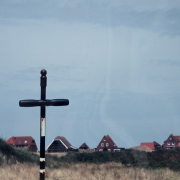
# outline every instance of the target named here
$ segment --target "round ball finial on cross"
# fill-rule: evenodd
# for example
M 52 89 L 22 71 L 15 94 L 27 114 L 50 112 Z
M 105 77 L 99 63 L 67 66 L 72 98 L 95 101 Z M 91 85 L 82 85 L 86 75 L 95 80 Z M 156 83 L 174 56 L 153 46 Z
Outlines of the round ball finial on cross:
M 42 69 L 40 73 L 41 73 L 42 76 L 46 76 L 47 72 L 45 69 Z

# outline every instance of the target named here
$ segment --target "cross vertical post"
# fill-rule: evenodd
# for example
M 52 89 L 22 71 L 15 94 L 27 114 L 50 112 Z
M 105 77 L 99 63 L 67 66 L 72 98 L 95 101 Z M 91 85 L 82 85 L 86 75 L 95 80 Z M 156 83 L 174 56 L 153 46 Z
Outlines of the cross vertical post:
M 46 106 L 64 106 L 69 105 L 69 100 L 67 99 L 51 99 L 53 100 L 46 99 L 46 95 L 47 77 L 46 78 L 47 71 L 44 69 L 42 69 L 40 73 L 41 73 L 40 81 L 41 91 L 41 99 L 39 100 L 20 100 L 19 102 L 19 106 L 22 107 L 31 107 L 40 106 L 40 180 L 45 180 L 45 128 L 46 120 L 45 116 L 46 112 Z
M 46 109 L 45 105 L 41 105 L 41 109 L 40 112 L 41 110 L 40 125 L 40 180 L 44 180 L 45 178 L 45 126 L 46 122 L 45 117 Z M 47 74 L 46 70 L 42 69 L 44 70 L 41 70 L 41 78 L 40 82 L 41 90 L 41 100 L 44 101 L 46 100 L 46 93 L 47 79 L 46 74 Z

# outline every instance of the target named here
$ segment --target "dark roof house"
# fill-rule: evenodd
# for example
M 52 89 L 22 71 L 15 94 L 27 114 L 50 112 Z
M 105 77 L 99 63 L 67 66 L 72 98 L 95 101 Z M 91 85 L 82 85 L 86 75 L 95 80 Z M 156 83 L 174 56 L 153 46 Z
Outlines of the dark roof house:
M 169 134 L 171 135 L 166 139 L 168 140 L 165 140 L 163 145 L 162 148 L 165 149 L 172 149 L 180 146 L 180 136 L 174 136 L 173 134 Z
M 116 144 L 114 142 L 109 135 L 105 135 L 100 142 L 97 147 L 97 151 L 103 151 L 105 148 L 109 151 L 121 151 L 126 149 L 123 148 L 118 148 Z
M 86 143 L 84 143 L 78 148 L 81 149 L 89 149 L 89 148 Z
M 37 152 L 37 148 L 35 140 L 30 136 L 21 136 L 17 137 L 19 136 L 14 137 L 14 136 L 10 138 L 5 142 L 12 145 L 17 148 L 21 148 L 26 149 L 29 151 L 33 152 Z
M 49 145 L 47 148 L 47 152 L 66 152 L 71 151 L 76 149 L 78 148 L 73 147 L 65 137 L 61 136 L 57 136 Z

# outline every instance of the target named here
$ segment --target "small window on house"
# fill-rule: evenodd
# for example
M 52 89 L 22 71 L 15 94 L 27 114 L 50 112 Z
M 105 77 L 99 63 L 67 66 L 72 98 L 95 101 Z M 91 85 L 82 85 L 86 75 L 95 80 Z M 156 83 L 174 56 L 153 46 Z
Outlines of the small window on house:
M 106 139 L 102 139 L 105 141 L 106 141 Z
M 169 141 L 167 144 L 168 145 L 170 145 Z
M 103 149 L 99 149 L 99 151 L 103 151 Z
M 176 143 L 172 142 L 172 146 L 173 145 Z
M 114 149 L 114 152 L 120 152 L 120 149 Z
M 111 152 L 111 149 L 108 149 L 109 152 Z
M 26 139 L 25 142 L 26 143 L 27 143 Z
M 101 147 L 104 147 L 104 143 L 101 143 Z
M 168 138 L 171 140 L 172 140 L 172 138 Z
M 106 143 L 106 147 L 110 146 L 109 145 L 109 143 Z

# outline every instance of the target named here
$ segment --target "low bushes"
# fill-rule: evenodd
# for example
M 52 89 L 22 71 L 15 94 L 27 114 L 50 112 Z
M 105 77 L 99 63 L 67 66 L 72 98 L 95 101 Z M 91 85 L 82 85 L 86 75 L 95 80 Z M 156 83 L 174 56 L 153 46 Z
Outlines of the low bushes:
M 17 149 L 15 148 L 11 145 L 7 144 L 5 140 L 1 138 L 0 139 L 0 165 L 4 162 L 8 163 L 9 164 L 15 163 L 18 162 L 22 163 L 27 162 L 35 163 L 38 164 L 39 162 L 39 156 L 33 153 L 30 153 L 29 151 L 21 149 Z
M 170 150 L 161 150 L 150 152 L 141 151 L 137 150 L 129 149 L 125 151 L 119 152 L 110 152 L 106 151 L 102 152 L 84 153 L 74 152 L 70 152 L 65 156 L 59 157 L 51 155 L 46 154 L 46 167 L 55 168 L 60 168 L 58 167 L 66 168 L 70 166 L 70 164 L 79 163 L 93 163 L 100 164 L 108 162 L 115 162 L 120 163 L 128 167 L 140 167 L 153 169 L 154 168 L 165 168 L 167 167 L 173 170 L 180 171 L 180 148 Z M 26 150 L 14 148 L 14 147 L 8 144 L 0 137 L 0 166 L 5 162 L 9 164 L 14 164 L 18 162 L 23 163 L 27 163 L 27 162 L 39 164 L 39 156 Z
M 122 152 L 103 152 L 85 153 L 81 153 L 69 152 L 66 156 L 62 157 L 60 157 L 58 161 L 62 162 L 71 163 L 85 162 L 90 163 L 99 163 L 114 162 L 118 162 L 128 167 L 134 167 L 155 168 L 163 168 L 167 167 L 173 170 L 180 170 L 180 150 L 178 147 L 177 149 L 169 150 L 161 150 L 157 151 L 149 152 L 134 150 L 130 149 Z

